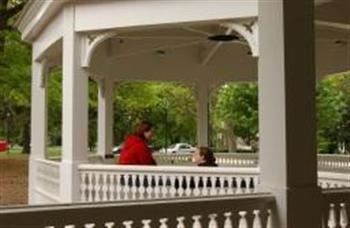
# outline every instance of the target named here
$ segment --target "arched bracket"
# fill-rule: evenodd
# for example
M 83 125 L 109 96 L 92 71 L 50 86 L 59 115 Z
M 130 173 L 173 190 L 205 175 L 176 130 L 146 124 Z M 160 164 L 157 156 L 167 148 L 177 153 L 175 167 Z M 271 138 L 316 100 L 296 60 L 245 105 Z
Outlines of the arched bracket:
M 255 21 L 249 24 L 243 23 L 226 23 L 222 25 L 226 27 L 230 28 L 235 31 L 243 37 L 247 42 L 250 48 L 253 57 L 257 57 L 259 56 L 259 52 L 258 33 L 258 23 L 259 22 Z
M 90 66 L 92 56 L 97 47 L 106 40 L 117 35 L 118 34 L 114 31 L 108 31 L 110 32 L 106 32 L 92 35 L 87 35 L 82 37 L 82 46 L 81 65 L 82 67 L 86 68 Z

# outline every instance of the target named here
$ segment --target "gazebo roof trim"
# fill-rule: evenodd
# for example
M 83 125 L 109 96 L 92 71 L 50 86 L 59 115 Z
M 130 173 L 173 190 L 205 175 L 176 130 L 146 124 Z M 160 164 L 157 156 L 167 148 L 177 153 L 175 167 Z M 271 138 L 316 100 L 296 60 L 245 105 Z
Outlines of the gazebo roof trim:
M 35 38 L 40 32 L 47 24 L 52 17 L 60 10 L 65 3 L 72 0 L 45 0 L 41 1 L 35 0 L 29 0 L 26 4 L 21 13 L 15 24 L 15 25 L 22 34 L 22 39 L 28 42 L 32 42 Z

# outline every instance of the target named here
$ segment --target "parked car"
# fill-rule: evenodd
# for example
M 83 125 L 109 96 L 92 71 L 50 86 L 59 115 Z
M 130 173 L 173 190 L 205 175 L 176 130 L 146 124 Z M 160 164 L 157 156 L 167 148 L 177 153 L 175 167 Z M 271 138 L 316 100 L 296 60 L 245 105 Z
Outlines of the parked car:
M 194 153 L 196 149 L 196 148 L 190 145 L 191 144 L 183 143 L 179 143 L 171 145 L 167 148 L 168 149 L 162 148 L 160 151 L 160 153 L 175 154 L 185 154 Z

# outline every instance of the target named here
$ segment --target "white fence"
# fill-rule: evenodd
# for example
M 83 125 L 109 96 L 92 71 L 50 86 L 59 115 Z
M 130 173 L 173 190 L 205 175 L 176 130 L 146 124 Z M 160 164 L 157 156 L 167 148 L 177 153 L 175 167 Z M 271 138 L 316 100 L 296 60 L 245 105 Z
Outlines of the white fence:
M 236 154 L 232 155 L 225 154 L 225 156 L 218 156 L 218 161 L 223 163 L 234 164 L 234 167 L 230 166 L 223 166 L 214 168 L 210 167 L 180 166 L 124 166 L 97 164 L 103 160 L 95 159 L 95 164 L 83 164 L 79 165 L 80 184 L 79 183 L 80 199 L 83 202 L 88 202 L 111 201 L 115 200 L 122 201 L 134 199 L 136 200 L 151 199 L 167 199 L 171 198 L 234 194 L 245 193 L 253 193 L 258 191 L 259 175 L 259 168 L 256 167 L 257 159 L 256 155 L 251 154 L 240 157 Z M 36 171 L 34 191 L 36 202 L 46 204 L 62 202 L 60 194 L 60 163 L 52 161 L 42 160 L 38 159 L 36 163 Z M 339 163 L 339 158 L 331 160 L 326 165 L 325 161 L 326 157 L 322 157 L 323 166 L 332 171 L 319 171 L 319 185 L 323 188 L 331 188 L 350 187 L 350 168 L 347 172 L 346 157 L 342 157 L 342 162 Z M 190 155 L 158 155 L 157 159 L 163 159 L 163 162 L 176 161 L 173 163 L 186 162 L 191 162 Z M 331 162 L 336 160 L 342 167 L 336 166 Z M 330 167 L 335 168 L 334 172 Z
M 81 198 L 82 201 L 103 201 L 118 200 L 171 198 L 180 197 L 217 195 L 221 195 L 241 193 L 250 193 L 255 192 L 258 184 L 258 168 L 223 168 L 201 167 L 152 166 L 131 166 L 109 165 L 90 165 L 86 164 L 79 166 L 79 170 L 81 182 L 80 188 Z
M 134 166 L 112 165 L 99 165 L 85 164 L 79 166 L 79 173 L 81 182 L 80 186 L 81 202 L 135 200 L 186 197 L 194 196 L 225 195 L 258 192 L 259 176 L 259 168 L 225 168 L 203 167 L 173 166 Z M 331 188 L 350 187 L 350 175 L 346 173 L 319 172 L 319 185 L 324 188 Z
M 215 153 L 216 161 L 220 166 L 224 166 L 245 167 L 257 167 L 258 165 L 258 156 L 257 154 L 249 153 Z M 192 154 L 165 154 L 155 153 L 154 156 L 157 162 L 162 165 L 193 165 L 192 156 Z
M 7 228 L 29 227 L 44 228 L 56 228 L 60 227 L 69 228 L 115 228 L 119 227 L 130 228 L 148 228 L 152 227 L 167 228 L 182 228 L 187 227 L 198 228 L 202 227 L 219 228 L 275 228 L 272 222 L 275 204 L 273 195 L 264 193 L 241 196 L 230 196 L 195 198 L 177 199 L 172 199 L 165 201 L 158 201 L 130 202 L 106 204 L 87 204 L 38 207 L 16 208 L 0 210 L 0 224 Z
M 215 153 L 215 155 L 217 162 L 220 166 L 247 167 L 258 167 L 258 153 Z M 349 173 L 350 171 L 350 155 L 334 155 L 326 154 L 328 155 L 318 154 L 318 169 L 321 171 Z M 192 154 L 162 154 L 156 153 L 154 155 L 157 161 L 162 165 L 193 165 L 192 158 Z
M 350 155 L 335 155 L 325 154 L 322 154 L 318 155 L 318 166 L 319 170 L 335 172 L 345 172 L 350 173 Z
M 144 201 L 116 203 L 102 203 L 24 207 L 7 208 L 0 210 L 0 223 L 2 227 L 11 228 L 27 227 L 46 228 L 56 228 L 60 227 L 69 228 L 76 228 L 80 227 L 89 228 L 114 228 L 118 227 L 131 228 L 148 228 L 153 227 L 168 228 L 172 227 L 181 228 L 188 227 L 197 228 L 202 227 L 217 228 L 221 227 L 228 228 L 280 228 L 273 223 L 276 214 L 275 201 L 273 196 L 268 193 L 255 194 L 193 198 Z M 330 190 L 323 190 L 322 195 L 322 214 L 320 218 L 322 224 L 322 228 L 348 228 L 350 215 L 350 189 L 334 189 Z

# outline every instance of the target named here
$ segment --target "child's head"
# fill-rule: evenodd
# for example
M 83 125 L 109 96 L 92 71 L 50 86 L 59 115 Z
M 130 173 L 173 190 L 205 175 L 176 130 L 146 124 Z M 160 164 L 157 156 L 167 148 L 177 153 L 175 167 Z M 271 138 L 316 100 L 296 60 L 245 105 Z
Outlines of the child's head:
M 197 147 L 197 148 L 193 156 L 193 161 L 194 159 L 195 164 L 200 165 L 198 164 L 206 163 L 211 164 L 215 164 L 215 160 L 216 160 L 212 151 L 207 147 Z

